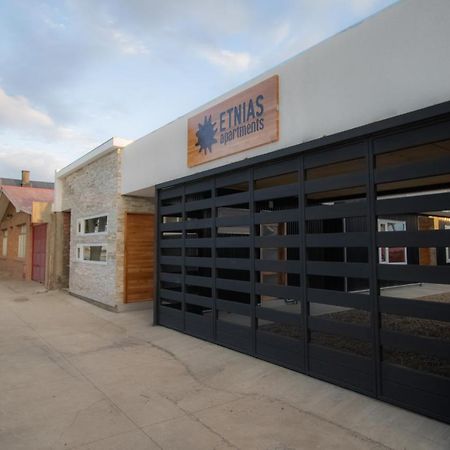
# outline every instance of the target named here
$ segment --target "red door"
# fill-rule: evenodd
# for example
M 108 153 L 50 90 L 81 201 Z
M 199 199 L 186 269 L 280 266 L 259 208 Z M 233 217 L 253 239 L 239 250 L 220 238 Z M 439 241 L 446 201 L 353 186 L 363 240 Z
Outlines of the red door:
M 33 244 L 32 267 L 32 279 L 39 282 L 44 283 L 45 281 L 46 252 L 47 224 L 42 224 L 33 227 Z

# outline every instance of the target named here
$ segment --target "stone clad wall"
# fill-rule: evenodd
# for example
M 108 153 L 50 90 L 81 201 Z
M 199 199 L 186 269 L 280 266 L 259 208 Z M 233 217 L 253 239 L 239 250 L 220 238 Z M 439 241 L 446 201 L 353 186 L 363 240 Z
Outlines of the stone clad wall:
M 120 201 L 119 186 L 119 151 L 115 150 L 110 153 L 75 172 L 64 179 L 63 210 L 71 210 L 70 235 L 70 253 L 69 292 L 115 307 L 119 299 L 116 291 L 116 252 L 117 218 L 118 206 Z M 82 243 L 106 244 L 107 250 L 107 265 L 77 261 L 76 256 L 77 245 Z M 103 235 L 77 235 L 77 220 L 87 217 L 108 214 L 108 233 Z
M 124 285 L 125 217 L 127 212 L 147 213 L 154 211 L 153 203 L 149 198 L 125 197 L 120 196 L 121 168 L 121 150 L 115 150 L 101 158 L 84 167 L 65 178 L 63 187 L 62 210 L 66 211 L 70 210 L 70 252 L 69 291 L 74 294 L 100 302 L 114 308 L 123 303 L 124 293 Z M 107 265 L 76 261 L 76 245 L 84 243 L 107 244 Z M 108 214 L 108 233 L 104 235 L 77 235 L 77 221 L 83 218 Z

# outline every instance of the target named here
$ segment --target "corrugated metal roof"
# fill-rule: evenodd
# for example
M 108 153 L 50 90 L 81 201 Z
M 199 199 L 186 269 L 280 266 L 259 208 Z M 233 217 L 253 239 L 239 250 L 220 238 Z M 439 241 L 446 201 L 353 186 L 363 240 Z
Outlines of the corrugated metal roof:
M 21 211 L 31 215 L 32 211 L 32 206 L 33 202 L 53 202 L 54 196 L 54 189 L 46 189 L 30 187 L 14 186 L 6 186 L 4 185 L 0 187 L 1 191 L 15 207 L 17 211 Z

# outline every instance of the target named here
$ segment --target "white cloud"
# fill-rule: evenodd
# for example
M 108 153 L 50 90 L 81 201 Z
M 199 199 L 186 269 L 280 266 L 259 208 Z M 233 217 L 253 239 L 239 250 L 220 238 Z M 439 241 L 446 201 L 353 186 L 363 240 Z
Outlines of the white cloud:
M 68 141 L 82 145 L 91 145 L 93 139 L 71 128 L 57 125 L 50 115 L 34 107 L 25 96 L 12 96 L 7 94 L 4 90 L 0 88 L 0 124 L 1 134 L 14 134 L 23 140 L 31 138 L 38 140 L 45 140 L 56 141 Z
M 62 168 L 81 153 L 92 148 L 98 142 L 74 129 L 57 125 L 51 116 L 33 106 L 25 96 L 10 96 L 4 90 L 0 88 L 0 177 L 18 178 L 22 169 L 30 170 L 33 180 L 53 181 L 55 170 Z
M 240 72 L 245 71 L 249 69 L 251 64 L 254 63 L 249 53 L 245 52 L 234 52 L 223 49 L 219 49 L 205 48 L 200 51 L 200 55 L 204 58 L 210 63 L 214 65 L 225 69 L 232 72 Z
M 123 53 L 129 55 L 135 55 L 148 54 L 149 50 L 147 46 L 142 41 L 120 31 L 113 30 L 111 33 L 111 37 L 116 44 L 119 50 Z
M 51 17 L 47 16 L 43 16 L 43 20 L 44 22 L 50 29 L 55 30 L 61 30 L 65 29 L 65 25 L 63 23 L 59 23 L 53 20 Z
M 274 45 L 278 45 L 285 41 L 290 34 L 291 30 L 291 28 L 290 23 L 286 21 L 275 27 L 272 33 L 272 44 Z
M 8 96 L 4 90 L 0 88 L 0 125 L 4 127 L 18 128 L 22 128 L 30 126 L 35 127 L 42 127 L 47 128 L 56 126 L 50 116 L 32 106 L 26 98 L 22 96 Z
M 44 151 L 36 151 L 28 149 L 0 148 L 0 177 L 20 178 L 21 170 L 30 170 L 32 179 L 40 181 L 53 181 L 55 170 L 63 168 L 70 162 L 68 158 L 63 158 L 56 156 L 54 152 Z

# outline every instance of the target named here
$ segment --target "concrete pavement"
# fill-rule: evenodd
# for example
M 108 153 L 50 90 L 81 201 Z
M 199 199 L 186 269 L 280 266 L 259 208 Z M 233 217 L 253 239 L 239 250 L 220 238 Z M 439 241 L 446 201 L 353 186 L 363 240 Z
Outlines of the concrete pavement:
M 84 449 L 106 450 L 177 449 L 262 449 L 267 450 L 316 449 L 450 449 L 450 427 L 446 425 L 340 388 L 206 342 L 160 327 L 151 327 L 150 311 L 136 311 L 119 314 L 108 312 L 58 291 L 46 292 L 37 284 L 0 279 L 0 450 Z

